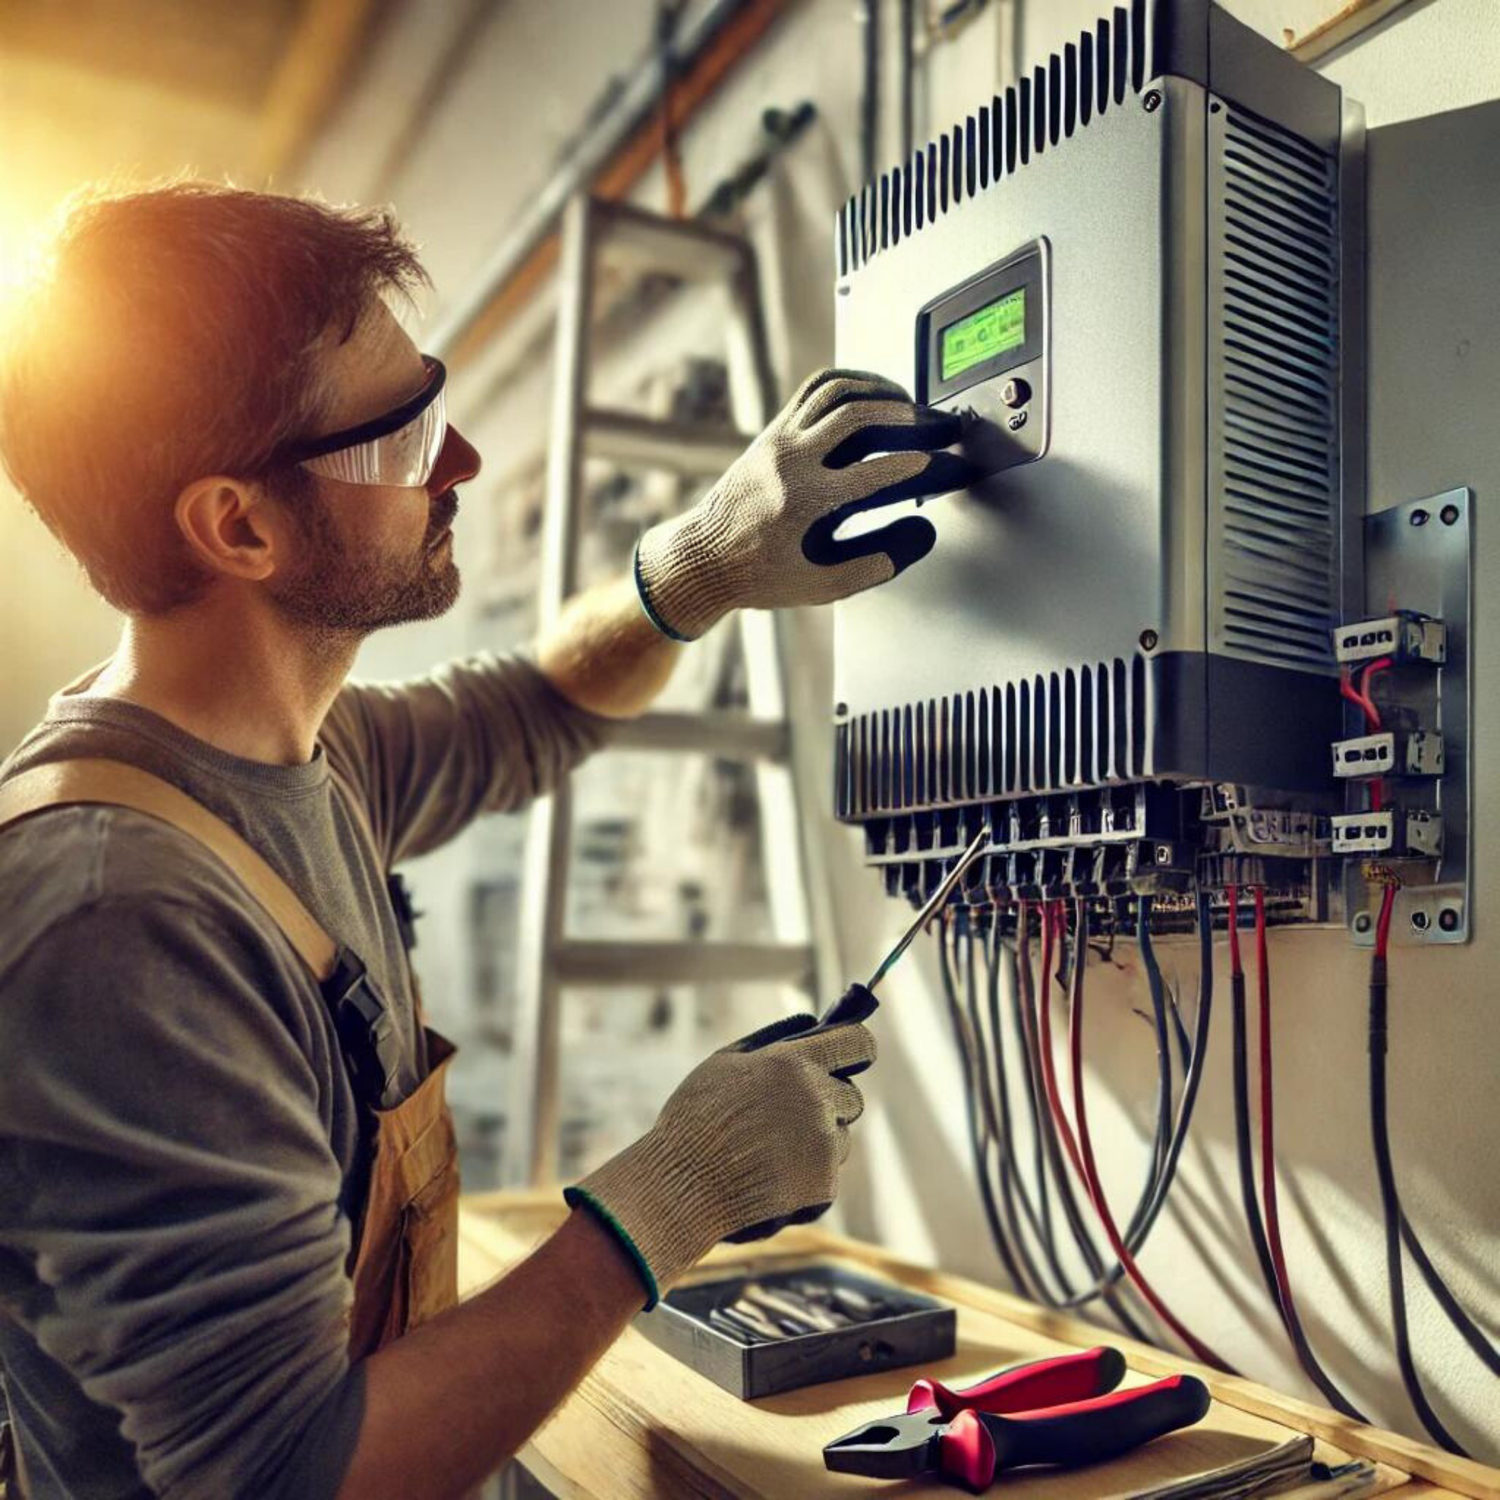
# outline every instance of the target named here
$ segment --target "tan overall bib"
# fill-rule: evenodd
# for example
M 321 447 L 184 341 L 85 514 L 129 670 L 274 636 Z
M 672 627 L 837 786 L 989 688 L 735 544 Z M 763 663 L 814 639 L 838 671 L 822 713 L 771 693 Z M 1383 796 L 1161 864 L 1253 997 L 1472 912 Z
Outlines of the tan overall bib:
M 360 1359 L 457 1302 L 457 1228 L 459 1183 L 455 1134 L 444 1096 L 444 1075 L 455 1048 L 436 1032 L 426 1029 L 430 1071 L 412 1094 L 390 1110 L 360 1105 L 374 1125 L 368 1141 L 369 1171 L 365 1203 L 354 1235 L 350 1269 L 354 1291 L 349 1343 L 351 1361 Z M 330 990 L 351 957 L 327 934 L 288 885 L 238 833 L 181 790 L 135 767 L 109 760 L 79 759 L 47 764 L 12 778 L 0 788 L 0 828 L 48 807 L 73 804 L 104 804 L 126 807 L 160 819 L 199 841 L 222 861 L 283 932 L 333 1006 Z M 373 838 L 356 795 L 345 785 L 346 795 L 373 848 Z M 342 1044 L 351 1012 L 345 1006 L 334 1013 Z

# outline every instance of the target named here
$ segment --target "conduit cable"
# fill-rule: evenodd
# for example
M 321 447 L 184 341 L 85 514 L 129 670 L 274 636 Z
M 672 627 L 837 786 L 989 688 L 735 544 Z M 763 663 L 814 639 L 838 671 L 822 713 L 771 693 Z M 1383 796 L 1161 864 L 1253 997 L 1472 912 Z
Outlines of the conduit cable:
M 1383 893 L 1370 972 L 1368 1030 L 1370 1112 L 1373 1145 L 1384 1220 L 1389 1293 L 1398 1364 L 1405 1389 L 1425 1429 L 1440 1446 L 1460 1457 L 1469 1456 L 1434 1411 L 1422 1386 L 1410 1342 L 1401 1253 L 1403 1215 L 1396 1183 L 1388 1130 L 1387 1071 L 1388 1014 L 1387 963 L 1390 930 L 1397 889 L 1395 880 L 1387 880 Z
M 1254 906 L 1259 1028 L 1261 1183 L 1264 1208 L 1264 1233 L 1272 1264 L 1277 1301 L 1282 1321 L 1304 1371 L 1336 1410 L 1362 1423 L 1367 1420 L 1328 1375 L 1317 1358 L 1307 1338 L 1295 1302 L 1280 1230 L 1277 1192 L 1274 1132 L 1274 1058 L 1265 889 L 1258 885 L 1251 890 Z
M 939 922 L 937 936 L 942 982 L 965 1082 L 964 1091 L 971 1148 L 984 1214 L 997 1252 L 1012 1286 L 1019 1288 L 1024 1285 L 1018 1264 L 1000 1217 L 990 1182 L 985 1153 L 981 1150 L 972 1054 L 966 1040 L 964 1017 L 958 999 L 946 937 L 948 922 Z
M 1162 1169 L 1126 1231 L 1125 1240 L 1132 1255 L 1139 1254 L 1167 1201 L 1190 1128 L 1208 1054 L 1213 999 L 1212 918 L 1206 893 L 1200 893 L 1197 904 L 1200 957 L 1200 985 L 1198 1010 L 1194 1020 L 1194 1033 L 1176 1119 L 1162 1159 Z M 1112 1287 L 1127 1274 L 1119 1260 L 1095 1286 L 1065 1301 L 1065 1307 L 1078 1307 Z

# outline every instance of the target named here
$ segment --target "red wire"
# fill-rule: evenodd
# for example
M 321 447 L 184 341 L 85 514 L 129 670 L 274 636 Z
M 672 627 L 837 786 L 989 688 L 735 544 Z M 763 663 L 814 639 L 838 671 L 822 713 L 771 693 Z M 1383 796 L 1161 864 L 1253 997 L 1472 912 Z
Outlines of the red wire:
M 1362 673 L 1360 685 L 1360 697 L 1366 713 L 1367 721 L 1372 731 L 1378 731 L 1382 728 L 1383 722 L 1380 712 L 1371 695 L 1371 683 L 1374 676 L 1390 669 L 1394 664 L 1394 657 L 1384 657 L 1368 664 Z
M 1266 1236 L 1285 1320 L 1298 1320 L 1279 1223 L 1274 1134 L 1274 1084 L 1271 999 L 1264 889 L 1254 887 L 1256 956 L 1260 1014 L 1259 1037 L 1262 1188 Z
M 1228 1372 L 1232 1368 L 1208 1346 L 1200 1341 L 1177 1319 L 1147 1280 L 1128 1250 L 1104 1194 L 1096 1165 L 1087 1118 L 1082 1063 L 1084 981 L 1086 946 L 1080 946 L 1074 977 L 1070 1031 L 1070 1058 L 1074 1112 L 1078 1130 L 1077 1147 L 1069 1150 L 1115 1256 L 1153 1312 L 1188 1346 L 1198 1360 Z M 1044 1080 L 1055 1117 L 1061 1118 L 1061 1106 L 1048 1048 L 1043 1053 Z M 1080 901 L 1080 943 L 1083 931 L 1082 905 Z
M 1078 1177 L 1083 1179 L 1083 1167 L 1076 1139 L 1066 1113 L 1056 1081 L 1050 1013 L 1054 919 L 1053 903 L 1043 903 L 1041 917 L 1042 932 L 1041 955 L 1042 982 L 1037 998 L 1037 1023 L 1044 1089 L 1049 1107 L 1068 1156 Z
M 1341 674 L 1340 687 L 1341 695 L 1360 709 L 1369 732 L 1378 733 L 1383 726 L 1382 716 L 1371 695 L 1372 680 L 1376 674 L 1390 669 L 1394 664 L 1394 658 L 1387 656 L 1371 661 L 1361 673 L 1360 687 L 1356 690 L 1353 684 L 1351 670 L 1346 667 Z M 1384 781 L 1377 779 L 1370 784 L 1370 810 L 1381 811 L 1384 803 Z
M 1386 884 L 1384 891 L 1376 929 L 1375 956 L 1385 958 L 1388 952 L 1389 938 L 1396 895 L 1396 884 Z

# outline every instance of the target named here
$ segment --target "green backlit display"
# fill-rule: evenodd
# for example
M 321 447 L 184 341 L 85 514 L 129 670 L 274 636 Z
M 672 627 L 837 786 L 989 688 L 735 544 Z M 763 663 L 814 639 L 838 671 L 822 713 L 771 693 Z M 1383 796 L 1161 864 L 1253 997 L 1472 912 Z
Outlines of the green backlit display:
M 941 380 L 946 382 L 974 366 L 1024 344 L 1026 335 L 1025 318 L 1026 291 L 1024 286 L 985 306 L 943 329 L 940 334 Z

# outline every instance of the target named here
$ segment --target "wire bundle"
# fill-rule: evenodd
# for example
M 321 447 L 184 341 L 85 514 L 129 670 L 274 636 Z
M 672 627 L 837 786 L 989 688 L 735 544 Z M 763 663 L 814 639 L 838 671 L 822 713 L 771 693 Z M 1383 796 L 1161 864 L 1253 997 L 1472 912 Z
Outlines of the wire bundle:
M 965 911 L 950 912 L 939 933 L 943 982 L 963 1066 L 971 1143 L 986 1218 L 996 1249 L 1014 1285 L 1053 1308 L 1077 1308 L 1102 1298 L 1130 1334 L 1143 1335 L 1119 1293 L 1126 1277 L 1160 1320 L 1203 1362 L 1230 1368 L 1173 1313 L 1135 1261 L 1170 1194 L 1207 1059 L 1213 987 L 1212 914 L 1206 892 L 1196 903 L 1201 960 L 1198 1006 L 1190 1039 L 1151 946 L 1151 898 L 1139 898 L 1136 935 L 1151 996 L 1158 1065 L 1156 1121 L 1146 1180 L 1123 1235 L 1103 1191 L 1090 1132 L 1083 1071 L 1088 906 L 1081 900 L 1064 902 L 1017 903 L 1015 949 L 1006 944 L 998 913 L 982 930 Z M 1251 888 L 1258 1009 L 1260 1183 L 1256 1181 L 1246 974 L 1241 951 L 1241 892 L 1230 885 L 1228 903 L 1235 1137 L 1243 1208 L 1262 1278 L 1303 1369 L 1333 1407 L 1353 1420 L 1367 1420 L 1323 1368 L 1307 1338 L 1294 1295 L 1280 1226 L 1275 1153 L 1273 1011 L 1264 887 Z M 1385 1221 L 1387 1270 L 1398 1367 L 1416 1412 L 1436 1443 L 1467 1458 L 1425 1396 L 1411 1346 L 1402 1258 L 1403 1245 L 1449 1321 L 1490 1370 L 1500 1376 L 1500 1351 L 1462 1308 L 1402 1211 L 1394 1172 L 1387 1115 L 1388 951 L 1397 885 L 1387 879 L 1380 910 L 1370 984 L 1369 1036 L 1371 1129 Z M 1033 1139 L 1029 1183 L 1012 1132 L 1017 1113 L 1007 1070 L 999 988 L 1004 965 L 1011 970 L 1012 1027 Z M 1068 996 L 1068 1057 L 1073 1115 L 1070 1121 L 1057 1073 L 1050 1017 L 1054 983 Z M 1091 1282 L 1075 1288 L 1064 1266 L 1053 1216 L 1059 1206 Z M 1107 1269 L 1074 1194 L 1075 1179 L 1092 1208 L 1115 1260 Z M 1183 1064 L 1182 1089 L 1173 1115 L 1172 1030 Z M 1040 933 L 1040 985 L 1032 960 L 1033 921 Z M 988 1027 L 980 1007 L 980 964 L 984 966 Z M 1382 663 L 1366 668 L 1362 697 L 1368 697 L 1368 678 Z
M 1261 1167 L 1264 1217 L 1257 1194 L 1252 1150 L 1245 975 L 1240 952 L 1238 888 L 1230 885 L 1226 891 L 1229 915 L 1235 1133 L 1242 1200 L 1245 1216 L 1265 1285 L 1303 1369 L 1336 1411 L 1362 1422 L 1367 1420 L 1326 1373 L 1307 1339 L 1294 1298 L 1280 1232 L 1274 1145 L 1274 1083 L 1271 994 L 1264 888 L 1254 886 L 1255 942 L 1259 1007 L 1260 1113 Z
M 988 966 L 991 1051 L 987 1051 L 978 1006 L 974 929 L 963 913 L 946 925 L 940 946 L 945 990 L 964 1067 L 971 1139 L 987 1219 L 1000 1259 L 1015 1283 L 1051 1306 L 1073 1308 L 1102 1297 L 1131 1333 L 1141 1332 L 1118 1298 L 1118 1285 L 1127 1275 L 1157 1315 L 1201 1359 L 1227 1369 L 1222 1360 L 1186 1328 L 1146 1280 L 1135 1260 L 1167 1199 L 1190 1126 L 1206 1058 L 1212 999 L 1211 924 L 1204 900 L 1199 911 L 1203 969 L 1194 1039 L 1189 1043 L 1173 1007 L 1184 1060 L 1184 1082 L 1174 1121 L 1171 1048 L 1165 984 L 1149 943 L 1149 898 L 1142 900 L 1138 928 L 1152 994 L 1158 1053 L 1157 1124 L 1145 1183 L 1123 1236 L 1102 1190 L 1089 1133 L 1081 1063 L 1084 984 L 1088 946 L 1087 907 L 1082 901 L 1074 902 L 1072 944 L 1063 902 L 1042 903 L 1040 914 L 1042 991 L 1038 994 L 1031 962 L 1031 904 L 1018 903 L 1013 1001 L 1016 1036 L 1034 1138 L 1035 1194 L 1027 1186 L 1012 1144 L 1010 1090 L 1006 1075 L 998 993 L 1001 955 L 1007 953 L 997 922 L 984 950 Z M 1071 998 L 1070 1050 L 1076 1134 L 1064 1108 L 1053 1055 L 1050 999 L 1055 976 Z M 1053 1198 L 1060 1204 L 1093 1284 L 1075 1291 L 1061 1264 L 1052 1219 Z M 1096 1213 L 1116 1260 L 1107 1270 L 1077 1207 L 1063 1154 Z M 956 970 L 964 972 L 967 1012 L 960 1003 Z M 991 1147 L 999 1183 L 998 1196 L 990 1172 Z

